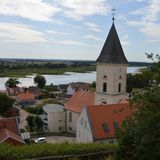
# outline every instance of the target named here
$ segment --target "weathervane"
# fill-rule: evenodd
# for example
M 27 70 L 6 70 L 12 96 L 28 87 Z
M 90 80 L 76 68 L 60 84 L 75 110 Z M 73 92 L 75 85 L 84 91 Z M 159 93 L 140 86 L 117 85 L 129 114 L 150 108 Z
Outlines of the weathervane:
M 112 19 L 114 23 L 115 17 L 115 13 L 116 9 L 112 9 Z

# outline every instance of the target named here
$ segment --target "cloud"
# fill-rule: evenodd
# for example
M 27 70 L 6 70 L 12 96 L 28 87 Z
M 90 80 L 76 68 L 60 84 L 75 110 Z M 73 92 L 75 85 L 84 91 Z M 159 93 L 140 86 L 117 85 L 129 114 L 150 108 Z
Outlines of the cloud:
M 122 42 L 121 40 L 122 45 L 128 45 L 126 46 L 130 45 L 129 39 L 129 35 L 127 34 L 123 36 L 122 37 Z
M 51 17 L 55 15 L 62 10 L 56 6 L 52 5 L 48 5 L 50 4 L 44 2 L 44 0 L 1 0 L 0 3 L 0 15 L 11 16 L 17 16 L 25 18 L 36 21 L 51 21 Z
M 71 40 L 50 40 L 51 43 L 61 44 L 66 45 L 81 46 L 86 47 L 94 47 L 92 46 L 79 41 Z
M 57 4 L 58 2 L 60 5 L 64 7 L 64 14 L 67 18 L 68 17 L 72 18 L 76 20 L 81 20 L 85 17 L 87 16 L 98 15 L 106 15 L 109 11 L 110 6 L 107 3 L 106 5 L 106 0 L 57 0 Z
M 44 34 L 41 32 L 37 31 L 30 26 L 14 23 L 0 23 L 0 40 L 1 42 L 16 43 L 28 43 L 43 42 L 47 42 L 47 41 Z
M 47 33 L 57 35 L 69 35 L 69 33 L 66 33 L 52 30 L 46 30 L 48 31 L 44 31 Z
M 158 20 L 159 20 L 160 10 L 160 1 L 158 0 L 150 0 L 147 5 L 148 6 L 139 9 L 132 12 L 130 13 L 133 15 L 140 17 L 140 20 L 134 21 L 127 21 L 128 25 L 132 26 L 137 27 L 139 31 L 145 34 L 146 36 L 151 37 L 159 37 L 160 35 L 160 24 Z
M 99 37 L 93 36 L 95 35 L 85 35 L 84 38 L 93 40 L 98 41 L 103 41 L 105 40 Z
M 100 26 L 96 24 L 87 22 L 88 23 L 83 23 L 88 27 L 90 27 L 88 29 L 95 32 L 101 32 Z

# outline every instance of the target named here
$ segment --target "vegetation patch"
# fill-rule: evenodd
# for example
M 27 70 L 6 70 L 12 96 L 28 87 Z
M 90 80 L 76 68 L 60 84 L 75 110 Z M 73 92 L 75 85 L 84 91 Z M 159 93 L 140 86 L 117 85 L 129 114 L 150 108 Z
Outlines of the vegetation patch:
M 36 144 L 28 145 L 17 147 L 7 144 L 0 144 L 0 159 L 3 160 L 17 160 L 21 159 L 22 160 L 36 158 L 48 157 L 55 156 L 74 155 L 80 155 L 89 153 L 93 153 L 105 151 L 110 155 L 113 155 L 115 152 L 117 148 L 117 146 L 116 145 L 100 144 L 70 144 L 64 143 L 62 144 Z M 104 154 L 103 154 L 99 157 L 104 157 Z

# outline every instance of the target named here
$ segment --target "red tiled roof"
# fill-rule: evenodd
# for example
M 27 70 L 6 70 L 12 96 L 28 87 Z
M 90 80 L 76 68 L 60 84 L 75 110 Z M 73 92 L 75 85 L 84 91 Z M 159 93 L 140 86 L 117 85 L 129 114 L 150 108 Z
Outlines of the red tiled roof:
M 0 143 L 6 142 L 4 141 L 11 142 L 12 144 L 13 140 L 15 141 L 18 141 L 18 143 L 15 142 L 15 144 L 25 144 L 23 140 L 20 135 L 17 134 L 7 129 L 2 129 L 0 133 Z
M 93 105 L 95 100 L 95 93 L 91 92 L 83 91 L 77 91 L 79 92 L 75 92 L 74 94 L 67 103 L 66 103 L 64 108 L 71 111 L 78 113 L 81 113 L 82 110 L 85 105 Z
M 5 142 L 3 141 L 9 142 L 13 144 L 24 144 L 24 142 L 21 137 L 19 131 L 16 117 L 12 117 L 14 118 L 8 118 L 0 119 L 0 143 Z
M 134 110 L 131 108 L 130 108 L 128 104 L 113 104 L 109 105 L 99 105 L 87 106 L 88 117 L 89 117 L 91 127 L 94 138 L 96 140 L 104 139 L 115 138 L 115 129 L 113 124 L 114 122 L 118 122 L 119 127 L 121 127 L 122 123 L 126 118 L 131 116 L 133 114 Z M 108 126 L 109 130 L 108 132 L 104 132 L 103 125 L 105 122 Z
M 35 95 L 32 93 L 27 93 L 29 92 L 25 93 L 20 93 L 18 96 L 19 100 L 34 100 L 35 99 Z
M 18 126 L 17 125 L 17 121 L 16 117 L 11 117 L 13 118 L 6 118 L 0 119 L 0 130 L 4 128 L 5 128 L 17 134 L 19 134 Z

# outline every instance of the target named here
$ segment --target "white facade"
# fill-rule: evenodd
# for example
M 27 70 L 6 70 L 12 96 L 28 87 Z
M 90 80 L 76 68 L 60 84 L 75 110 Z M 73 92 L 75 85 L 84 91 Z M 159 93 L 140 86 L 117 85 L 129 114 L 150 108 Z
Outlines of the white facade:
M 77 123 L 78 117 L 81 115 L 78 113 L 67 110 L 66 111 L 66 128 L 67 132 L 74 133 L 75 134 L 76 133 Z
M 73 95 L 75 91 L 75 89 L 71 87 L 73 86 L 70 84 L 69 84 L 67 88 L 67 95 Z
M 87 114 L 86 108 L 84 107 L 78 119 L 77 124 L 76 138 L 76 142 L 79 143 L 88 143 L 93 142 L 93 138 L 89 122 Z
M 61 111 L 57 112 L 51 112 L 47 114 L 48 116 L 48 131 L 53 132 L 61 132 L 65 130 L 64 119 L 64 111 Z
M 63 106 L 55 104 L 47 104 L 49 105 L 45 105 L 43 108 L 44 111 L 46 116 L 43 117 L 46 119 L 43 119 L 45 126 L 45 130 L 49 131 L 50 132 L 60 132 L 65 131 L 65 113 L 63 107 Z
M 126 83 L 127 65 L 125 64 L 104 64 L 100 63 L 102 64 L 97 64 L 97 68 L 96 87 L 95 105 L 102 104 L 116 104 L 122 99 L 126 98 Z

